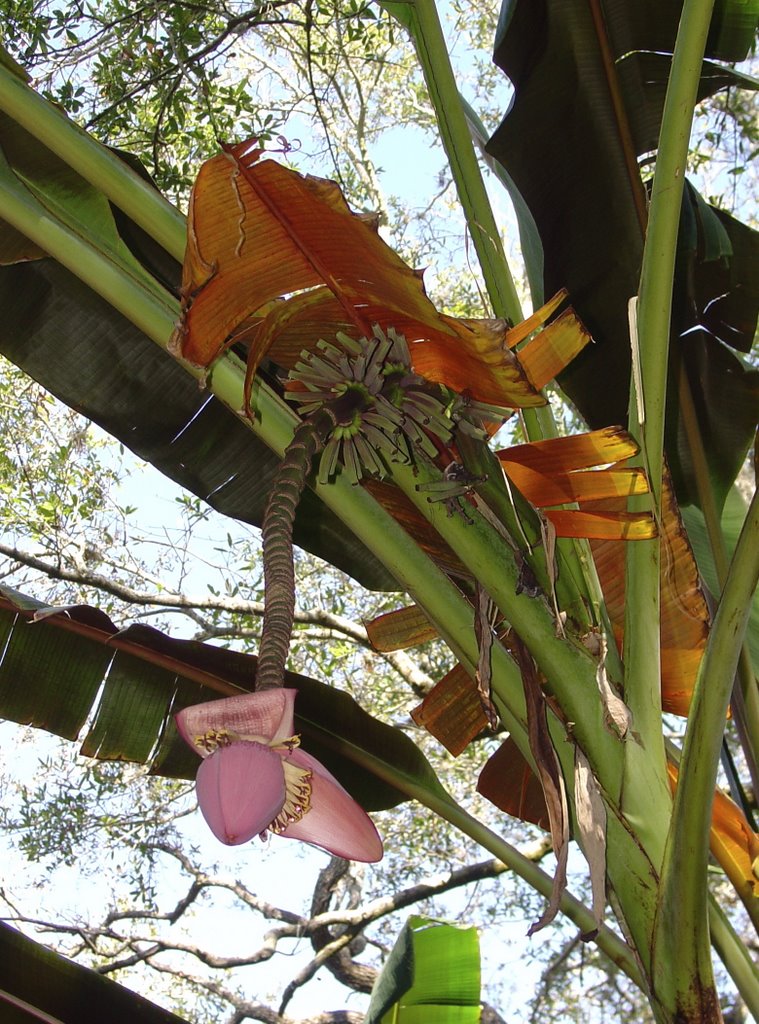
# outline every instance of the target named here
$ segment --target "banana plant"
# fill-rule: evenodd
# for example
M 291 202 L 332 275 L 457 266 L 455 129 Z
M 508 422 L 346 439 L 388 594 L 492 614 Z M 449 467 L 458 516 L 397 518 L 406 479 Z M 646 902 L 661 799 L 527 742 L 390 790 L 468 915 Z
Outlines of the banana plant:
M 586 349 L 590 336 L 563 292 L 522 321 L 471 148 L 466 110 L 456 93 L 432 0 L 416 0 L 399 12 L 416 43 L 497 314 L 512 321 L 463 321 L 441 315 L 427 298 L 420 276 L 389 251 L 370 220 L 352 213 L 334 184 L 299 175 L 249 143 L 227 146 L 199 170 L 187 223 L 140 176 L 37 97 L 14 68 L 0 66 L 0 215 L 4 219 L 2 288 L 7 315 L 0 331 L 3 350 L 59 394 L 225 510 L 263 523 L 268 539 L 266 595 L 270 623 L 258 668 L 239 689 L 267 692 L 283 686 L 292 598 L 290 535 L 372 585 L 403 590 L 414 604 L 372 626 L 377 646 L 408 646 L 421 635 L 441 635 L 459 660 L 416 713 L 448 748 L 462 749 L 487 723 L 507 729 L 510 738 L 480 779 L 480 789 L 507 811 L 549 826 L 559 865 L 553 881 L 519 865 L 549 902 L 534 931 L 563 910 L 643 988 L 660 1022 L 720 1020 L 710 939 L 753 1013 L 759 1013 L 759 979 L 745 947 L 705 888 L 709 847 L 757 924 L 757 836 L 739 808 L 714 792 L 718 755 L 759 561 L 757 502 L 751 504 L 712 622 L 663 458 L 668 338 L 687 138 L 710 28 L 708 4 L 685 2 L 672 52 L 637 300 L 631 303 L 633 398 L 628 429 L 608 425 L 575 438 L 557 438 L 542 389 Z M 328 742 L 385 784 L 420 800 L 515 866 L 519 856 L 460 807 L 422 766 L 409 773 L 357 741 L 339 715 Z M 593 884 L 593 907 L 582 907 L 566 893 L 562 870 L 570 834 L 586 853 Z M 197 716 L 215 726 L 200 733 L 210 758 L 259 740 L 237 733 L 220 708 Z M 487 439 L 513 409 L 521 409 L 531 441 L 496 453 Z M 689 716 L 683 751 L 666 749 L 662 709 Z M 19 708 L 0 690 L 2 712 L 46 727 L 47 718 Z M 168 701 L 143 731 L 153 741 L 166 724 Z M 508 5 L 514 26 L 524 31 L 524 4 Z M 622 942 L 604 923 L 609 904 L 625 938 Z M 61 321 L 80 327 L 61 342 Z M 202 381 L 213 400 L 198 396 L 192 380 Z M 134 411 L 152 406 L 148 428 Z M 292 812 L 308 818 L 305 796 Z M 40 688 L 56 709 L 50 683 Z M 202 451 L 198 468 L 186 456 Z

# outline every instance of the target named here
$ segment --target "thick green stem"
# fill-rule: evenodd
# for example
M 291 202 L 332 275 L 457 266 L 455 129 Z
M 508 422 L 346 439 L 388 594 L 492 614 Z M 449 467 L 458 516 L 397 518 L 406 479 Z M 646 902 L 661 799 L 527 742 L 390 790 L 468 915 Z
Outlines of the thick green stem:
M 382 3 L 408 30 L 415 45 L 461 204 L 476 250 L 490 300 L 496 315 L 517 322 L 522 319 L 522 312 L 471 137 L 470 124 L 477 117 L 458 91 L 434 0 L 415 0 L 412 4 Z M 573 581 L 581 581 L 583 593 L 593 605 L 598 603 L 600 593 L 594 586 L 594 578 L 583 563 L 581 544 L 561 538 L 557 541 L 557 549 Z M 529 440 L 539 440 L 558 436 L 550 406 L 540 408 L 524 410 L 522 414 L 526 432 Z
M 644 249 L 637 312 L 637 330 L 632 338 L 634 362 L 637 372 L 633 374 L 630 430 L 639 438 L 654 497 L 656 515 L 660 522 L 663 447 L 672 292 L 679 221 L 692 117 L 713 4 L 707 0 L 685 0 L 664 107 Z M 625 668 L 625 698 L 630 706 L 640 743 L 627 749 L 626 776 L 638 779 L 644 774 L 649 788 L 662 795 L 667 788 L 661 718 L 660 643 L 660 547 L 658 539 L 628 545 L 626 577 Z M 636 828 L 645 825 L 648 807 L 635 799 L 643 790 L 626 787 L 624 808 Z M 663 836 L 650 833 L 651 851 L 658 863 L 663 853 Z M 639 423 L 638 406 L 645 410 Z
M 654 497 L 656 515 L 660 521 L 668 356 L 675 259 L 691 125 L 713 4 L 708 0 L 684 0 L 664 107 L 643 257 L 637 312 L 637 329 L 632 336 L 634 371 L 631 389 L 631 431 L 639 437 Z M 654 856 L 664 855 L 661 901 L 651 948 L 655 1013 L 660 1020 L 719 1020 L 719 1008 L 713 981 L 705 907 L 705 885 L 709 824 L 708 812 L 698 833 L 700 847 L 692 848 L 679 845 L 684 835 L 682 822 L 671 832 L 666 851 L 657 845 Z M 627 547 L 625 649 L 625 692 L 642 744 L 627 751 L 626 779 L 644 777 L 649 789 L 666 787 L 663 739 L 661 728 L 660 639 L 660 548 L 657 540 Z M 625 810 L 635 825 L 646 820 L 647 806 L 635 799 L 641 791 L 625 789 Z M 710 808 L 715 776 L 712 772 L 705 806 Z M 684 878 L 696 879 L 697 864 L 701 870 L 694 888 Z M 680 859 L 673 862 L 674 847 Z M 684 931 L 684 920 L 692 926 Z
M 673 1009 L 690 1007 L 695 992 L 705 992 L 712 975 L 708 944 L 704 942 L 707 915 L 706 884 L 712 804 L 724 723 L 751 602 L 759 577 L 759 493 L 755 493 L 734 555 L 698 675 L 687 725 L 680 766 L 680 773 L 664 860 L 655 935 L 655 995 Z
M 0 63 L 0 108 L 102 192 L 181 263 L 185 256 L 186 228 L 183 215 L 162 197 L 152 185 L 138 174 L 112 151 L 99 143 L 52 105 L 32 90 L 15 74 Z
M 570 739 L 576 741 L 587 756 L 612 809 L 620 807 L 624 749 L 636 740 L 621 741 L 607 726 L 596 677 L 597 663 L 578 642 L 557 636 L 557 626 L 547 601 L 516 593 L 520 574 L 510 547 L 503 542 L 490 525 L 473 512 L 469 522 L 462 516 L 447 516 L 445 510 L 427 500 L 417 486 L 434 478 L 434 471 L 422 465 L 414 472 L 405 466 L 394 467 L 393 478 L 483 586 L 529 650 L 546 679 L 546 692 L 554 698 L 564 717 L 564 729 Z M 645 967 L 656 903 L 657 873 L 640 839 L 618 815 L 609 815 L 609 843 L 608 872 Z M 643 783 L 629 778 L 627 786 L 643 785 L 639 803 L 647 802 L 649 828 L 666 835 L 671 809 L 670 793 L 654 794 Z M 494 674 L 492 692 L 500 697 L 500 680 Z
M 663 113 L 643 255 L 637 313 L 640 372 L 645 418 L 641 430 L 652 489 L 659 500 L 661 485 L 669 339 L 675 260 L 690 135 L 705 45 L 711 19 L 712 0 L 685 0 L 675 47 Z
M 382 2 L 383 6 L 407 28 L 415 46 L 459 196 L 495 314 L 517 324 L 522 318 L 522 311 L 487 194 L 452 68 L 434 0 L 413 0 L 413 3 Z

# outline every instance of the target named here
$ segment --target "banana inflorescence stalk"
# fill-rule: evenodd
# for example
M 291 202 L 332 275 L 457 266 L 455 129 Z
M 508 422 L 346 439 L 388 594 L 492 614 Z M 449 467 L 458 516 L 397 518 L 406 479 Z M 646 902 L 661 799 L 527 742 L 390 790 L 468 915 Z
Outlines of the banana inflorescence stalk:
M 292 536 L 296 510 L 315 457 L 323 452 L 318 479 L 326 483 L 338 470 L 355 483 L 365 474 L 382 477 L 387 474 L 386 460 L 412 462 L 414 448 L 432 458 L 439 452 L 431 437 L 448 444 L 453 426 L 441 390 L 412 372 L 406 340 L 390 328 L 385 332 L 375 326 L 372 337 L 359 342 L 338 334 L 338 345 L 322 342 L 304 355 L 290 375 L 297 388 L 286 392 L 286 397 L 299 404 L 304 420 L 297 428 L 273 482 L 262 525 L 265 594 L 263 623 L 256 679 L 256 690 L 282 686 L 294 615 L 295 591 Z

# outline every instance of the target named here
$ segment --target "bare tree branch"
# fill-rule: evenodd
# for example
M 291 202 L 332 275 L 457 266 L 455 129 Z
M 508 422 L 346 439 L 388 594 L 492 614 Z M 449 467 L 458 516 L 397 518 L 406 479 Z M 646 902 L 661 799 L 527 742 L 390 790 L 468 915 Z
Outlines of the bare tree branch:
M 87 953 L 102 962 L 94 968 L 104 975 L 141 964 L 161 973 L 177 975 L 233 1007 L 229 1021 L 287 1022 L 284 1012 L 293 995 L 324 965 L 344 985 L 356 992 L 370 992 L 378 973 L 377 968 L 354 960 L 366 947 L 365 928 L 390 914 L 430 898 L 485 879 L 497 877 L 508 869 L 500 861 L 489 859 L 452 870 L 446 877 L 420 883 L 362 904 L 361 869 L 335 856 L 318 876 L 309 917 L 266 903 L 240 882 L 209 875 L 194 864 L 190 856 L 178 846 L 163 842 L 150 844 L 146 850 L 170 856 L 189 877 L 187 890 L 167 912 L 145 909 L 109 910 L 100 924 L 89 925 L 78 922 L 51 922 L 22 914 L 0 889 L 0 896 L 13 912 L 3 919 L 29 925 L 46 934 L 66 935 L 77 941 L 67 954 L 74 957 Z M 257 914 L 280 924 L 266 932 L 257 949 L 245 954 L 221 955 L 182 940 L 139 931 L 139 924 L 176 924 L 205 890 L 224 889 Z M 308 936 L 315 954 L 285 987 L 278 1010 L 246 1000 L 213 977 L 202 977 L 161 958 L 163 954 L 184 954 L 214 971 L 253 966 L 270 960 L 284 940 L 297 940 Z M 340 1023 L 354 1024 L 362 1015 L 336 1011 L 303 1020 L 297 1024 Z M 549 838 L 533 842 L 523 853 L 536 861 L 551 849 Z M 489 1024 L 499 1024 L 501 1018 L 489 1007 Z
M 232 635 L 238 637 L 258 635 L 243 628 L 216 627 L 202 619 L 198 613 L 205 611 L 249 616 L 258 619 L 263 616 L 264 602 L 220 596 L 190 596 L 165 590 L 146 593 L 110 577 L 92 571 L 82 564 L 72 568 L 43 559 L 8 544 L 0 543 L 0 554 L 19 564 L 42 573 L 51 579 L 100 590 L 128 604 L 165 610 L 178 610 L 193 618 L 205 632 L 206 638 Z M 435 681 L 414 663 L 413 659 L 402 651 L 382 653 L 373 652 L 365 626 L 322 608 L 307 609 L 296 609 L 294 618 L 296 623 L 323 627 L 360 645 L 388 663 L 418 696 L 424 696 L 432 687 Z

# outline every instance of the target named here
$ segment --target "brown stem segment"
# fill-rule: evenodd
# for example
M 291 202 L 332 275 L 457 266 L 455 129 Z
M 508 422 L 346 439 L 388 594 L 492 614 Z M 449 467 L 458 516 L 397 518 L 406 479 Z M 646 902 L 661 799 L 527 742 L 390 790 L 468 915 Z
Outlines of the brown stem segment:
M 295 589 L 292 536 L 295 513 L 315 456 L 320 452 L 335 421 L 327 408 L 320 410 L 298 426 L 288 447 L 273 483 L 264 516 L 262 531 L 265 594 L 263 622 L 255 685 L 256 691 L 282 686 L 294 615 Z

